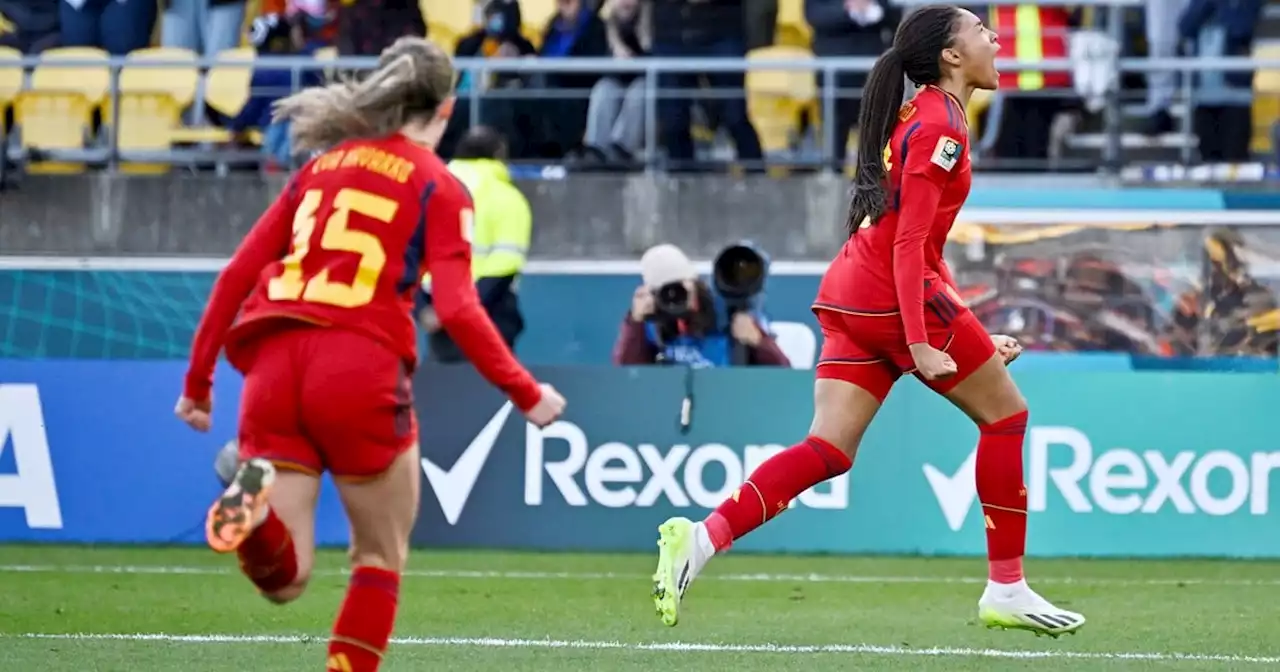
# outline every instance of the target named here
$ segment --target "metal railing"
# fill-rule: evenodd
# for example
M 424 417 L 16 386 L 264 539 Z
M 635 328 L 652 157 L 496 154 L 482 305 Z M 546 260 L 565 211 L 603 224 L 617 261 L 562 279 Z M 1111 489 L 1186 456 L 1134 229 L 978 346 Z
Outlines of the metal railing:
M 751 70 L 804 72 L 822 75 L 817 97 L 822 119 L 835 119 L 836 104 L 842 96 L 861 93 L 836 87 L 836 74 L 869 71 L 875 58 L 752 59 L 646 58 L 627 60 L 591 58 L 571 59 L 526 58 L 522 59 L 457 59 L 455 64 L 460 73 L 469 73 L 474 80 L 487 79 L 489 75 L 510 74 L 522 75 L 630 74 L 643 76 L 645 84 L 645 157 L 651 170 L 660 156 L 658 103 L 662 98 L 689 97 L 691 90 L 663 87 L 663 75 L 747 72 Z M 1259 59 L 1248 57 L 1212 57 L 1208 58 L 1117 58 L 1113 66 L 1122 73 L 1171 72 L 1183 74 L 1183 95 L 1194 104 L 1189 74 L 1200 72 L 1237 72 L 1280 68 L 1280 59 Z M 242 153 L 209 150 L 148 153 L 120 151 L 116 129 L 105 124 L 106 144 L 79 152 L 59 152 L 54 158 L 76 161 L 104 162 L 113 166 L 120 161 L 215 161 L 247 157 Z M 376 57 L 343 57 L 326 61 L 302 56 L 258 57 L 251 67 L 291 70 L 294 89 L 300 88 L 304 72 L 330 69 L 358 71 L 376 67 Z M 1122 90 L 1110 91 L 1104 116 L 1107 141 L 1101 150 L 1100 167 L 1114 171 L 1122 164 L 1120 143 Z M 190 67 L 193 62 L 135 61 L 115 56 L 105 62 L 110 71 L 109 119 L 118 119 L 120 68 L 157 68 Z M 587 90 L 535 90 L 523 93 L 500 90 L 482 91 L 475 86 L 460 95 L 470 100 L 471 123 L 479 122 L 485 101 L 491 97 L 547 97 L 550 93 L 585 98 Z M 1074 62 L 1069 59 L 1046 59 L 1032 64 L 1000 58 L 996 66 L 1003 72 L 1071 72 Z M 50 67 L 102 67 L 103 61 L 57 60 L 56 65 L 36 57 L 24 57 L 16 61 L 0 58 L 0 68 L 18 65 L 29 71 L 39 65 Z M 820 152 L 822 163 L 830 157 L 836 141 L 832 124 L 823 124 Z M 202 72 L 212 67 L 249 67 L 246 61 L 199 58 L 194 63 Z M 703 98 L 743 97 L 741 89 L 701 93 Z M 27 152 L 11 147 L 8 155 L 19 162 L 27 158 Z M 1099 0 L 1093 4 L 1116 7 L 1116 0 Z M 1072 89 L 1059 89 L 1055 95 L 1076 96 Z M 1018 96 L 1028 92 L 1002 91 L 999 95 Z M 203 95 L 197 95 L 197 107 L 202 107 Z

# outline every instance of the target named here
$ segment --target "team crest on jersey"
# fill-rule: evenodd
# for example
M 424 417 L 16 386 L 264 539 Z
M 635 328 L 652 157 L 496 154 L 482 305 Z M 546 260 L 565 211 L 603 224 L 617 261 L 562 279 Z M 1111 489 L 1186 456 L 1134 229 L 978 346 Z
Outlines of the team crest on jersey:
M 911 118 L 916 113 L 916 107 L 911 101 L 901 106 L 898 117 L 900 122 L 904 122 Z
M 955 167 L 959 160 L 962 152 L 962 147 L 959 141 L 950 137 L 942 136 L 939 139 L 934 152 L 931 158 L 932 162 L 945 170 L 949 172 Z

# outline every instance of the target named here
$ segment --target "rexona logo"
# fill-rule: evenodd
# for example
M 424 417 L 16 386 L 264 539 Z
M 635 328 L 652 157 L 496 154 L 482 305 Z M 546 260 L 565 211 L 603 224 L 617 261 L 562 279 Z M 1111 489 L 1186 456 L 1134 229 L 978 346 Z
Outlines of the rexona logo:
M 22 508 L 28 525 L 32 529 L 61 529 L 63 523 L 38 391 L 35 385 L 0 385 L 0 456 L 6 450 L 12 450 L 17 473 L 0 475 L 0 508 Z
M 1198 453 L 1186 450 L 1169 457 L 1153 449 L 1140 452 L 1119 447 L 1096 454 L 1087 436 L 1073 427 L 1037 427 L 1030 429 L 1027 491 L 1029 511 L 1045 511 L 1049 487 L 1053 487 L 1073 512 L 1088 513 L 1097 510 L 1118 515 L 1157 513 L 1169 509 L 1180 514 L 1231 515 L 1246 507 L 1251 515 L 1269 514 L 1271 472 L 1280 468 L 1280 452 L 1254 453 L 1247 457 L 1221 450 Z M 976 499 L 975 473 L 976 449 L 950 477 L 929 463 L 922 468 L 950 528 L 959 531 Z M 1061 466 L 1049 467 L 1050 447 L 1070 451 L 1071 463 Z M 1211 491 L 1210 478 L 1216 483 Z
M 604 442 L 592 447 L 584 430 L 572 422 L 560 421 L 540 430 L 526 423 L 525 436 L 524 502 L 530 506 L 541 506 L 552 496 L 571 506 L 652 507 L 664 499 L 674 507 L 714 507 L 731 494 L 759 464 L 785 448 L 777 444 L 746 445 L 740 452 L 725 444 L 711 443 L 695 446 L 679 444 L 661 448 L 655 444 L 642 443 L 634 446 L 619 442 Z M 456 524 L 482 469 L 513 409 L 508 402 L 492 417 L 448 472 L 423 457 L 422 467 L 449 524 Z M 844 509 L 848 507 L 848 476 L 844 475 L 801 494 L 793 504 L 816 509 Z M 548 458 L 548 446 L 558 443 L 567 449 L 556 448 L 554 460 Z

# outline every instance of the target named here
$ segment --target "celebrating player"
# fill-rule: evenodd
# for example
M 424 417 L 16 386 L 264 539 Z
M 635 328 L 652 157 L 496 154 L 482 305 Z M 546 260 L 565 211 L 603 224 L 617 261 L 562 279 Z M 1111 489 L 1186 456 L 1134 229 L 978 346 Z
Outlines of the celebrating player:
M 857 172 L 848 223 L 851 236 L 826 273 L 813 307 L 825 335 L 815 383 L 815 413 L 807 439 L 764 462 L 736 492 L 700 524 L 676 517 L 660 526 L 660 560 L 654 579 L 654 602 L 665 624 L 675 626 L 683 593 L 712 556 L 783 511 L 794 498 L 814 485 L 849 471 L 863 435 L 895 381 L 911 372 L 978 423 L 977 492 L 985 514 L 990 574 L 979 604 L 979 619 L 989 627 L 1024 629 L 1055 636 L 1079 629 L 1085 617 L 1052 605 L 1030 589 L 1023 576 L 1026 523 L 1026 492 L 1023 482 L 1022 449 L 1028 417 L 1026 404 L 1005 367 L 1021 350 L 1012 338 L 989 335 L 960 299 L 941 253 L 949 231 L 972 183 L 965 106 L 973 90 L 997 88 L 997 37 L 972 13 L 955 7 L 934 5 L 915 10 L 898 28 L 892 48 L 877 61 L 866 84 Z M 904 76 L 923 89 L 903 106 Z
M 329 640 L 327 669 L 338 672 L 376 671 L 393 629 L 400 581 L 420 498 L 419 451 L 410 380 L 417 362 L 412 296 L 425 270 L 432 273 L 436 313 L 442 325 L 477 368 L 538 426 L 557 419 L 566 402 L 552 387 L 538 384 L 513 356 L 482 309 L 471 280 L 470 240 L 471 197 L 433 152 L 452 112 L 454 71 L 448 56 L 430 41 L 403 37 L 382 53 L 377 70 L 363 80 L 304 90 L 278 103 L 276 117 L 290 120 L 296 149 L 326 151 L 306 164 L 251 230 L 217 280 L 197 332 L 177 416 L 202 432 L 210 427 L 212 374 L 220 350 L 245 376 L 239 430 L 240 471 L 208 513 L 207 540 L 215 552 L 237 552 L 243 571 L 267 599 L 283 604 L 302 595 L 314 561 L 314 512 L 323 470 L 332 473 L 351 524 L 352 579 Z

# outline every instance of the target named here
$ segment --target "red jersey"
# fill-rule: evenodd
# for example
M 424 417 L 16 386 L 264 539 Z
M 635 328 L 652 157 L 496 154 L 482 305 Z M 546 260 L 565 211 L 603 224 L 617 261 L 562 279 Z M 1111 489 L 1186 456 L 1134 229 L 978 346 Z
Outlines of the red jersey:
M 900 312 L 908 344 L 927 342 L 924 315 L 925 289 L 940 281 L 952 289 L 955 285 L 943 258 L 943 249 L 951 227 L 971 188 L 971 173 L 967 124 L 964 108 L 954 96 L 929 85 L 900 109 L 898 122 L 883 156 L 888 170 L 888 209 L 876 222 L 863 222 L 860 229 L 848 240 L 823 277 L 814 308 L 825 306 L 846 313 L 891 315 Z
M 517 362 L 481 306 L 471 277 L 471 232 L 474 207 L 469 193 L 433 152 L 396 133 L 381 139 L 348 141 L 309 161 L 256 223 L 217 280 L 193 342 L 185 395 L 196 400 L 207 399 L 217 358 L 224 345 L 230 362 L 243 372 L 242 346 L 254 338 L 281 325 L 302 323 L 357 332 L 376 340 L 397 354 L 412 372 L 417 363 L 417 338 L 412 312 L 414 295 L 425 271 L 432 273 L 434 306 L 442 326 L 489 381 L 506 392 L 521 410 L 528 410 L 541 398 L 540 388 L 528 372 Z

